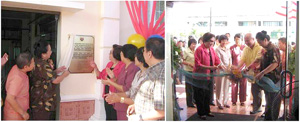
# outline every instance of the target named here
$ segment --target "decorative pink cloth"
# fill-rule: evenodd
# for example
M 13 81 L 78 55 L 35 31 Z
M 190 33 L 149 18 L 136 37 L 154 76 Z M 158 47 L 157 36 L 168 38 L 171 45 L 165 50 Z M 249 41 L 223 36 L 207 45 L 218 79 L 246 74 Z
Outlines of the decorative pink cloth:
M 106 68 L 111 68 L 113 66 L 113 62 L 110 61 L 103 70 L 102 70 L 97 78 L 98 79 L 108 80 L 107 79 L 107 75 L 108 75 L 106 71 Z M 121 71 L 125 65 L 123 62 L 119 61 L 117 65 L 115 66 L 113 70 L 114 74 L 114 75 L 117 79 Z M 111 92 L 115 92 L 116 91 L 114 87 L 112 86 L 110 86 L 109 89 Z M 103 89 L 103 93 L 102 97 L 104 98 L 105 93 L 105 89 Z M 105 85 L 103 85 L 103 88 L 105 88 Z
M 15 98 L 17 102 L 24 111 L 28 111 L 26 110 L 29 109 L 29 79 L 27 75 L 23 72 L 21 72 L 17 65 L 14 65 L 10 71 L 6 82 L 6 88 L 7 94 L 15 96 Z M 4 119 L 7 120 L 23 120 L 22 116 L 14 110 L 6 100 L 4 108 Z
M 195 55 L 195 66 L 193 70 L 194 73 L 201 73 L 210 74 L 210 69 L 206 69 L 199 67 L 202 66 L 210 66 L 210 56 L 209 52 L 205 47 L 203 43 L 202 45 L 197 48 L 194 55 Z M 211 53 L 212 60 L 212 64 L 216 66 L 220 64 L 220 62 L 219 58 L 216 54 L 213 47 L 210 47 L 209 49 Z M 205 79 L 210 79 L 209 77 Z

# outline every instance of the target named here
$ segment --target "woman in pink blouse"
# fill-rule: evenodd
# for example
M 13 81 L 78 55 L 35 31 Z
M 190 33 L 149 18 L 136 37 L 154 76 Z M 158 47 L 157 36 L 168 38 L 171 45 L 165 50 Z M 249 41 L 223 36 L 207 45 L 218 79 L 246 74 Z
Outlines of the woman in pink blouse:
M 111 82 L 107 80 L 102 80 L 102 83 L 107 85 L 112 86 L 116 88 L 116 93 L 119 93 L 128 91 L 131 87 L 132 82 L 137 71 L 138 73 L 139 69 L 134 63 L 135 54 L 137 50 L 137 47 L 131 44 L 125 44 L 122 48 L 122 50 L 120 54 L 121 56 L 121 60 L 124 64 L 125 62 L 125 67 L 123 67 L 118 77 L 115 76 L 111 71 L 107 70 L 107 74 L 108 73 L 110 77 L 114 82 Z M 124 103 L 124 98 L 123 100 L 121 99 L 120 103 L 116 103 L 115 102 L 114 107 L 117 112 L 117 120 L 128 120 L 128 119 L 126 115 L 126 111 L 128 107 L 128 105 Z
M 222 66 L 220 65 L 220 61 L 213 48 L 213 47 L 215 40 L 215 35 L 212 34 L 208 32 L 203 35 L 203 44 L 195 50 L 195 65 L 193 71 L 194 73 L 211 74 L 217 69 L 222 69 Z M 193 86 L 194 92 L 194 97 L 197 108 L 197 112 L 200 117 L 200 119 L 206 120 L 206 116 L 214 117 L 214 115 L 210 113 L 210 105 L 209 107 L 210 101 L 210 96 L 209 87 L 214 84 L 212 84 L 213 82 L 212 83 L 213 78 L 209 77 L 201 77 L 199 78 L 195 77 L 194 81 L 199 82 L 209 82 L 203 86 Z
M 110 52 L 110 53 L 109 57 L 110 61 L 106 66 L 107 67 L 100 72 L 97 67 L 94 61 L 91 61 L 91 67 L 95 67 L 94 68 L 95 73 L 96 71 L 97 79 L 108 80 L 109 82 L 113 82 L 110 78 L 108 74 L 107 75 L 107 71 L 112 72 L 113 72 L 114 76 L 117 77 L 118 77 L 120 73 L 122 68 L 124 68 L 125 64 L 121 61 L 120 53 L 122 48 L 122 46 L 118 45 L 115 44 Z M 105 101 L 106 120 L 117 120 L 117 115 L 116 110 L 112 107 L 114 106 L 109 104 Z M 115 92 L 115 88 L 113 86 L 105 85 L 104 86 L 103 97 L 104 99 L 104 95 L 110 92 Z
M 237 81 L 231 82 L 231 89 L 232 105 L 235 106 L 237 101 L 238 95 L 239 97 L 240 105 L 243 106 L 244 106 L 244 103 L 246 100 L 247 82 L 245 78 L 241 79 L 239 80 L 241 81 Z M 241 44 L 241 36 L 240 34 L 236 34 L 234 37 L 235 43 L 237 43 L 230 47 L 230 48 L 232 59 L 232 65 L 237 66 L 238 66 L 238 62 L 240 62 L 242 52 L 245 46 Z

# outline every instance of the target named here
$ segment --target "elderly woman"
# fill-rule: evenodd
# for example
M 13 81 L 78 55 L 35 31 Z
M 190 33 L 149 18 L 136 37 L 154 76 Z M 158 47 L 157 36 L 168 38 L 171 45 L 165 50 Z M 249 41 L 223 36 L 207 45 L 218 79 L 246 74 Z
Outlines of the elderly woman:
M 214 50 L 213 46 L 215 42 L 215 35 L 212 34 L 208 32 L 203 35 L 203 44 L 195 50 L 195 65 L 193 70 L 193 74 L 194 73 L 212 74 L 216 69 L 222 69 L 222 66 L 220 65 L 220 61 Z M 214 115 L 210 113 L 210 108 L 209 104 L 210 104 L 211 95 L 209 90 L 213 84 L 213 78 L 209 77 L 202 77 L 193 79 L 197 82 L 209 82 L 203 86 L 193 86 L 194 93 L 194 97 L 197 108 L 197 112 L 200 117 L 200 119 L 205 120 L 206 120 L 206 116 L 214 117 Z
M 230 82 L 228 78 L 228 76 L 224 76 L 226 77 L 216 77 L 216 99 L 217 105 L 219 109 L 223 109 L 223 106 L 227 108 L 231 107 L 228 105 L 227 104 L 229 97 L 229 88 Z M 219 38 L 219 42 L 220 44 L 218 48 L 215 49 L 216 53 L 220 60 L 222 65 L 223 65 L 228 68 L 229 70 L 232 64 L 232 60 L 231 56 L 230 49 L 226 47 L 228 40 L 227 36 L 223 35 L 222 34 Z M 222 70 L 217 70 L 218 74 L 219 73 L 225 72 Z
M 125 65 L 121 60 L 120 51 L 121 53 L 122 46 L 118 45 L 115 44 L 110 52 L 109 57 L 110 62 L 107 64 L 105 69 L 104 69 L 100 72 L 96 65 L 94 61 L 91 61 L 91 67 L 93 67 L 95 72 L 96 72 L 97 79 L 107 80 L 111 79 L 110 78 L 106 71 L 109 70 L 111 70 L 116 78 L 117 77 L 118 77 L 121 71 L 121 70 Z M 116 110 L 112 107 L 114 106 L 109 104 L 105 101 L 106 120 L 117 120 L 117 115 Z M 110 92 L 115 92 L 115 88 L 113 86 L 105 85 L 104 84 L 104 89 L 103 96 L 104 98 L 104 95 L 109 93 Z M 109 81 L 112 82 L 114 81 Z
M 58 84 L 63 81 L 63 79 L 69 75 L 69 72 L 67 71 L 65 66 L 60 67 L 55 70 L 52 69 L 48 59 L 49 59 L 52 53 L 50 44 L 49 44 L 45 41 L 40 41 L 34 44 L 35 63 L 35 67 L 32 71 L 30 75 L 30 82 L 31 86 L 30 97 L 30 106 L 32 113 L 32 119 L 35 120 L 55 120 L 55 113 L 57 102 L 57 92 L 56 94 L 57 84 Z M 62 75 L 58 76 L 57 74 L 61 73 L 63 71 Z
M 134 100 L 135 96 L 139 89 L 140 84 L 143 83 L 144 80 L 146 75 L 145 72 L 149 66 L 148 65 L 145 61 L 144 57 L 143 56 L 143 51 L 144 47 L 142 47 L 138 49 L 135 56 L 135 65 L 139 67 L 141 70 L 138 71 L 135 76 L 132 82 L 132 87 L 126 92 L 119 93 L 107 94 L 106 101 L 110 104 L 117 103 L 121 101 L 123 99 L 126 104 L 130 105 L 134 103 Z
M 137 47 L 131 44 L 125 44 L 122 48 L 122 50 L 120 54 L 121 56 L 121 60 L 124 64 L 125 62 L 125 67 L 122 68 L 118 77 L 115 76 L 111 70 L 107 70 L 108 75 L 109 73 L 110 79 L 110 80 L 102 80 L 102 83 L 106 85 L 112 86 L 116 88 L 116 93 L 120 93 L 128 91 L 131 87 L 132 82 L 136 73 L 139 69 L 138 67 L 134 65 L 133 61 L 134 61 L 136 50 L 137 52 Z M 124 99 L 121 99 L 120 103 L 116 103 L 115 102 L 114 107 L 117 112 L 117 120 L 127 120 L 126 111 L 128 107 L 128 105 L 124 103 Z M 115 82 L 110 82 L 111 79 L 112 80 Z

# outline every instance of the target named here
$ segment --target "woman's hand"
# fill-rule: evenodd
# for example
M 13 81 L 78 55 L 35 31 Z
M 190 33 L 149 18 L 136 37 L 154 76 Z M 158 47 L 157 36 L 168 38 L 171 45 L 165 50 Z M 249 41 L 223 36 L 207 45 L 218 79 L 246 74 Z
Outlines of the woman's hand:
M 97 66 L 93 60 L 90 61 L 90 66 L 93 68 L 97 68 Z
M 108 80 L 101 80 L 102 84 L 106 85 L 110 85 L 110 81 Z
M 127 114 L 128 115 L 132 115 L 135 111 L 135 105 L 133 104 L 129 106 L 128 105 Z
M 63 77 L 66 77 L 71 73 L 67 70 L 63 72 L 65 73 L 62 74 Z
M 189 67 L 190 65 L 193 69 L 194 67 L 194 65 L 189 63 Z
M 6 53 L 2 56 L 1 61 L 1 66 L 5 65 L 8 60 L 8 54 Z
M 110 94 L 105 94 L 105 99 L 107 103 L 108 101 L 108 105 L 109 104 L 117 103 L 121 101 L 121 97 L 116 94 L 117 93 L 114 93 Z
M 115 78 L 114 73 L 113 71 L 108 68 L 106 68 L 106 72 L 110 78 L 111 79 Z
M 262 71 L 256 75 L 255 78 L 256 80 L 260 80 L 264 75 L 264 72 Z
M 62 66 L 56 69 L 57 74 L 58 74 L 66 70 L 66 67 L 64 66 Z
M 53 68 L 54 70 L 54 64 L 52 59 L 48 59 L 48 62 L 52 70 Z

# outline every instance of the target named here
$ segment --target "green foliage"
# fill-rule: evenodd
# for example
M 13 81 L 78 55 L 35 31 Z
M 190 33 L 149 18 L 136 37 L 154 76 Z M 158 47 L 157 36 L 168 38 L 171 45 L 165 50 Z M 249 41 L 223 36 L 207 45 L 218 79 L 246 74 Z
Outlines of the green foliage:
M 292 50 L 290 54 L 289 52 L 288 65 L 288 70 L 292 72 L 293 75 L 295 75 L 295 67 L 296 69 L 295 58 L 296 58 L 295 55 L 295 50 L 296 52 L 295 48 L 292 48 Z
M 181 56 L 180 58 L 181 49 L 180 48 L 176 46 L 176 41 L 175 43 L 173 39 L 171 39 L 171 43 L 172 47 L 171 51 L 172 53 L 171 52 L 172 62 L 171 60 L 172 64 L 172 68 L 173 70 L 177 70 L 179 67 Z

